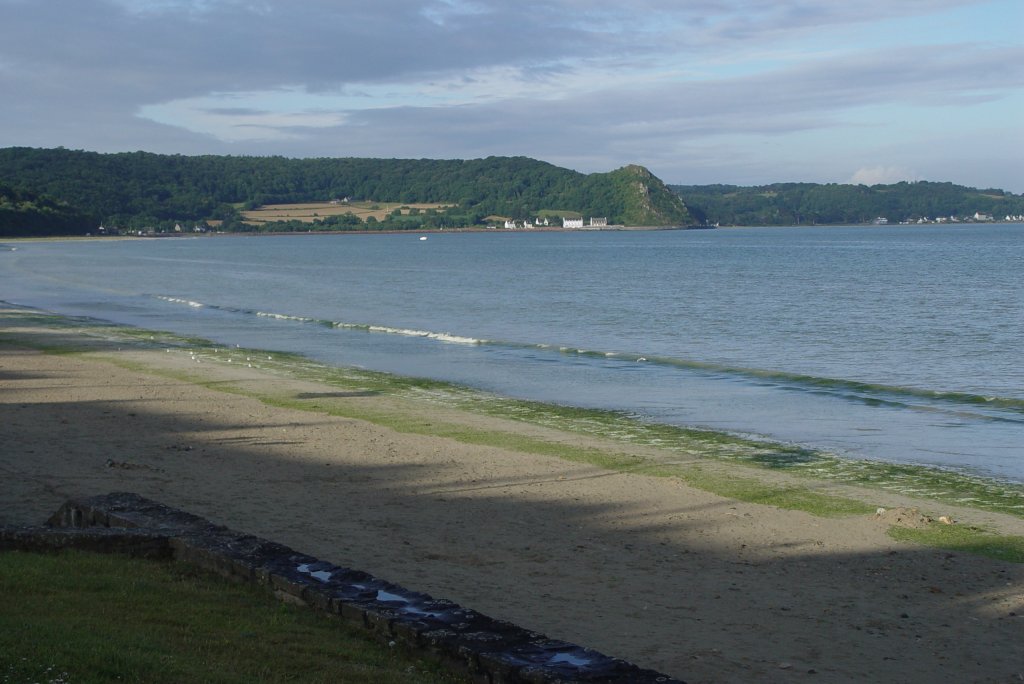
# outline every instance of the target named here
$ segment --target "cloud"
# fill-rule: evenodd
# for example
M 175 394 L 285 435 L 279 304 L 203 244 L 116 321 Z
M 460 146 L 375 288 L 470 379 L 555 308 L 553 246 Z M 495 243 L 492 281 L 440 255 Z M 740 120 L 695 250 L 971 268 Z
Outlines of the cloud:
M 928 157 L 931 168 L 943 168 L 934 146 L 962 147 L 980 112 L 986 115 L 985 131 L 1013 130 L 1008 111 L 1024 97 L 1023 51 L 1012 29 L 1013 0 L 863 0 L 855 5 L 824 0 L 641 0 L 526 0 L 512 4 L 497 0 L 135 0 L 0 0 L 0 86 L 6 97 L 0 112 L 0 145 L 64 146 L 105 151 L 140 149 L 165 152 L 454 158 L 519 153 L 594 172 L 638 161 L 682 181 L 706 172 L 711 183 L 774 173 L 810 173 L 824 181 L 848 177 L 849 169 L 905 166 L 907 157 Z M 971 132 L 973 150 L 999 147 L 992 133 Z M 997 160 L 998 174 L 1015 171 L 1005 155 Z M 983 31 L 986 41 L 962 42 Z

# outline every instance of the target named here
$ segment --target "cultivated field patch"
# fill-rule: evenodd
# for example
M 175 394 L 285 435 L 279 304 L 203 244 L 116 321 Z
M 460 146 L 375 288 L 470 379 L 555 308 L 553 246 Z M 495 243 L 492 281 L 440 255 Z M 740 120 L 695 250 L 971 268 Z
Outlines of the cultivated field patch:
M 297 221 L 308 223 L 328 217 L 352 214 L 364 221 L 371 216 L 379 221 L 398 210 L 405 216 L 416 211 L 441 210 L 455 205 L 442 203 L 413 203 L 354 201 L 340 202 L 321 202 L 286 204 L 268 204 L 255 209 L 242 212 L 244 222 L 253 225 L 279 221 Z

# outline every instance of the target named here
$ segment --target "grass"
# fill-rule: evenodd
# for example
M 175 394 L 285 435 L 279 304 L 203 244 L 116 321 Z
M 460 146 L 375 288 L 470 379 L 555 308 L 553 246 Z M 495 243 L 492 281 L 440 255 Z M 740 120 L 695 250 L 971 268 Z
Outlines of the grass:
M 462 681 L 431 663 L 416 660 L 375 640 L 355 627 L 317 615 L 309 609 L 280 603 L 266 592 L 250 586 L 235 584 L 184 565 L 78 552 L 53 555 L 7 552 L 0 554 L 0 682 L 89 683 L 119 681 L 162 683 L 201 682 L 222 683 L 327 682 L 438 683 Z

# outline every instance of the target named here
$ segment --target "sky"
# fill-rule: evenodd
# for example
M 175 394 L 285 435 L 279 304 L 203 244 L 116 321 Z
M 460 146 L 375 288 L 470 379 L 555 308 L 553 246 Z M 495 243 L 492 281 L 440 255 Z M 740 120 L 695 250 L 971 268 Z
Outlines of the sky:
M 361 0 L 0 0 L 0 145 L 157 153 L 456 159 L 522 155 L 590 174 L 641 163 L 667 183 L 759 185 L 775 182 L 875 183 L 926 180 L 1024 192 L 1024 0 L 907 0 Z

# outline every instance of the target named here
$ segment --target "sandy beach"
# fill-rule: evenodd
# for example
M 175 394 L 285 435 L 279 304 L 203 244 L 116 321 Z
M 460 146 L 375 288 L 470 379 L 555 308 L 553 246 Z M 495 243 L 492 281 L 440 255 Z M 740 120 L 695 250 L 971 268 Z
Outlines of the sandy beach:
M 21 325 L 0 328 L 0 524 L 41 524 L 66 498 L 128 490 L 401 585 L 693 682 L 1024 682 L 1024 566 L 894 541 L 887 533 L 892 516 L 829 518 L 732 500 L 686 486 L 676 478 L 635 475 L 497 446 L 480 446 L 453 438 L 396 431 L 381 423 L 329 415 L 329 406 L 356 405 L 365 413 L 459 425 L 620 451 L 627 447 L 518 422 L 284 377 L 238 364 L 198 364 L 184 351 L 99 348 L 88 353 L 48 354 L 38 348 L 75 342 L 73 331 Z M 935 506 L 868 491 L 860 493 L 872 506 L 920 506 L 937 516 Z M 977 513 L 977 521 L 1011 534 L 1024 534 L 1024 520 Z M 297 408 L 283 408 L 259 400 L 259 396 L 288 397 Z M 970 518 L 970 511 L 949 511 L 959 519 Z

